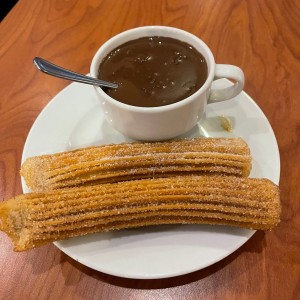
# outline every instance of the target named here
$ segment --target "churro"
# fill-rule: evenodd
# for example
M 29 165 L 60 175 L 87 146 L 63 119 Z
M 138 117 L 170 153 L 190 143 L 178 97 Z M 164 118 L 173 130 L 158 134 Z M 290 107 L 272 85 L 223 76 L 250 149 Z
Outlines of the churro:
M 237 177 L 233 176 L 198 176 L 192 175 L 164 178 L 146 179 L 79 187 L 55 190 L 42 193 L 32 193 L 21 195 L 7 201 L 0 203 L 0 210 L 1 230 L 7 233 L 13 241 L 15 251 L 24 251 L 54 241 L 92 233 L 161 224 L 213 224 L 237 226 L 246 228 L 266 230 L 274 228 L 278 224 L 280 215 L 280 204 L 278 187 L 269 180 Z
M 105 145 L 80 149 L 51 155 L 45 155 L 28 158 L 21 167 L 21 174 L 24 178 L 28 187 L 33 191 L 43 191 L 62 188 L 103 183 L 109 183 L 128 180 L 190 174 L 217 174 L 247 177 L 251 169 L 251 157 L 248 145 L 241 138 L 196 138 L 192 139 L 175 140 L 167 142 L 139 143 L 141 142 Z

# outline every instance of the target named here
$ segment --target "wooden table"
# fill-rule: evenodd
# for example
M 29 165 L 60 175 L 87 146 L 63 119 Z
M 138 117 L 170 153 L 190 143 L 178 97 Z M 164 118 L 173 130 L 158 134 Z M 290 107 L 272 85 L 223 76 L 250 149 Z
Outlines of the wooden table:
M 211 48 L 217 61 L 237 65 L 244 69 L 246 80 L 245 91 L 257 102 L 271 123 L 278 141 L 281 158 L 281 178 L 280 183 L 282 207 L 281 224 L 272 232 L 258 232 L 241 248 L 220 262 L 205 269 L 178 277 L 159 280 L 134 280 L 115 277 L 92 270 L 76 262 L 51 245 L 23 253 L 14 253 L 9 238 L 0 232 L 0 299 L 9 299 L 300 299 L 300 208 L 299 202 L 300 122 L 300 2 L 296 0 L 202 1 L 119 0 L 111 1 L 88 1 L 20 0 L 0 25 L 0 64 L 1 68 L 0 83 L 0 200 L 6 200 L 22 192 L 19 171 L 23 147 L 28 133 L 37 116 L 49 101 L 70 82 L 42 75 L 33 67 L 32 60 L 34 56 L 40 56 L 82 73 L 88 73 L 91 59 L 99 46 L 112 36 L 127 29 L 144 25 L 166 25 L 182 28 L 202 38 Z

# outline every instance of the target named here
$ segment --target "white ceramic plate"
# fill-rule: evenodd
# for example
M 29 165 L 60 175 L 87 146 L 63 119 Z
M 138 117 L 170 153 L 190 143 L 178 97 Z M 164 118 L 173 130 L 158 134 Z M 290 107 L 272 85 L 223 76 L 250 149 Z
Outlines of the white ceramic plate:
M 91 268 L 105 273 L 128 278 L 150 279 L 170 277 L 180 275 L 201 269 L 217 262 L 229 255 L 241 246 L 253 235 L 254 231 L 223 226 L 195 225 L 168 225 L 145 228 L 124 230 L 117 232 L 95 234 L 71 239 L 54 243 L 59 249 L 74 259 Z M 81 84 L 73 83 L 58 94 L 43 110 L 33 125 L 26 141 L 23 153 L 22 163 L 27 157 L 69 150 L 85 146 L 124 142 L 129 140 L 113 129 L 105 119 L 99 103 L 92 87 Z M 253 158 L 253 166 L 250 177 L 265 177 L 278 184 L 280 172 L 280 162 L 277 142 L 271 127 L 264 114 L 256 104 L 246 93 L 242 92 L 239 96 L 229 101 L 208 105 L 206 117 L 193 129 L 185 137 L 203 136 L 210 137 L 242 137 L 250 146 Z M 220 118 L 223 114 L 232 121 L 233 129 L 231 133 L 226 132 L 220 125 Z M 230 84 L 228 80 L 219 80 L 214 84 L 220 88 Z M 22 181 L 23 191 L 29 192 L 24 181 Z

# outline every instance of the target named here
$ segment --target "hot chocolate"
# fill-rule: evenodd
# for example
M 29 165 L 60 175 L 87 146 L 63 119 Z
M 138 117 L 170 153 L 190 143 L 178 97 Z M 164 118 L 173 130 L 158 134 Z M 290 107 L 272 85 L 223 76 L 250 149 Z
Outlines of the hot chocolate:
M 113 98 L 119 101 L 130 105 L 144 107 L 152 107 L 168 105 L 182 100 L 188 97 L 197 91 L 206 82 L 208 71 L 207 64 L 203 56 L 190 45 L 179 40 L 167 37 L 154 36 L 136 39 L 123 44 L 112 51 L 103 59 L 99 67 L 98 78 L 104 80 L 119 83 L 118 89 L 106 89 L 105 92 Z

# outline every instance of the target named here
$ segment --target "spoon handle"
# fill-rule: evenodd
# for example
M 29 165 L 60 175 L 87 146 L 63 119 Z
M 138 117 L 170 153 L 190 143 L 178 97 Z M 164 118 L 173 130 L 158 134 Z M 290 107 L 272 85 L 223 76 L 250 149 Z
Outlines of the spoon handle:
M 117 84 L 101 80 L 88 76 L 77 73 L 66 69 L 56 65 L 50 62 L 39 57 L 35 57 L 33 61 L 37 68 L 41 71 L 47 74 L 52 76 L 70 80 L 77 82 L 94 85 L 108 87 L 113 88 L 117 88 L 118 86 Z

